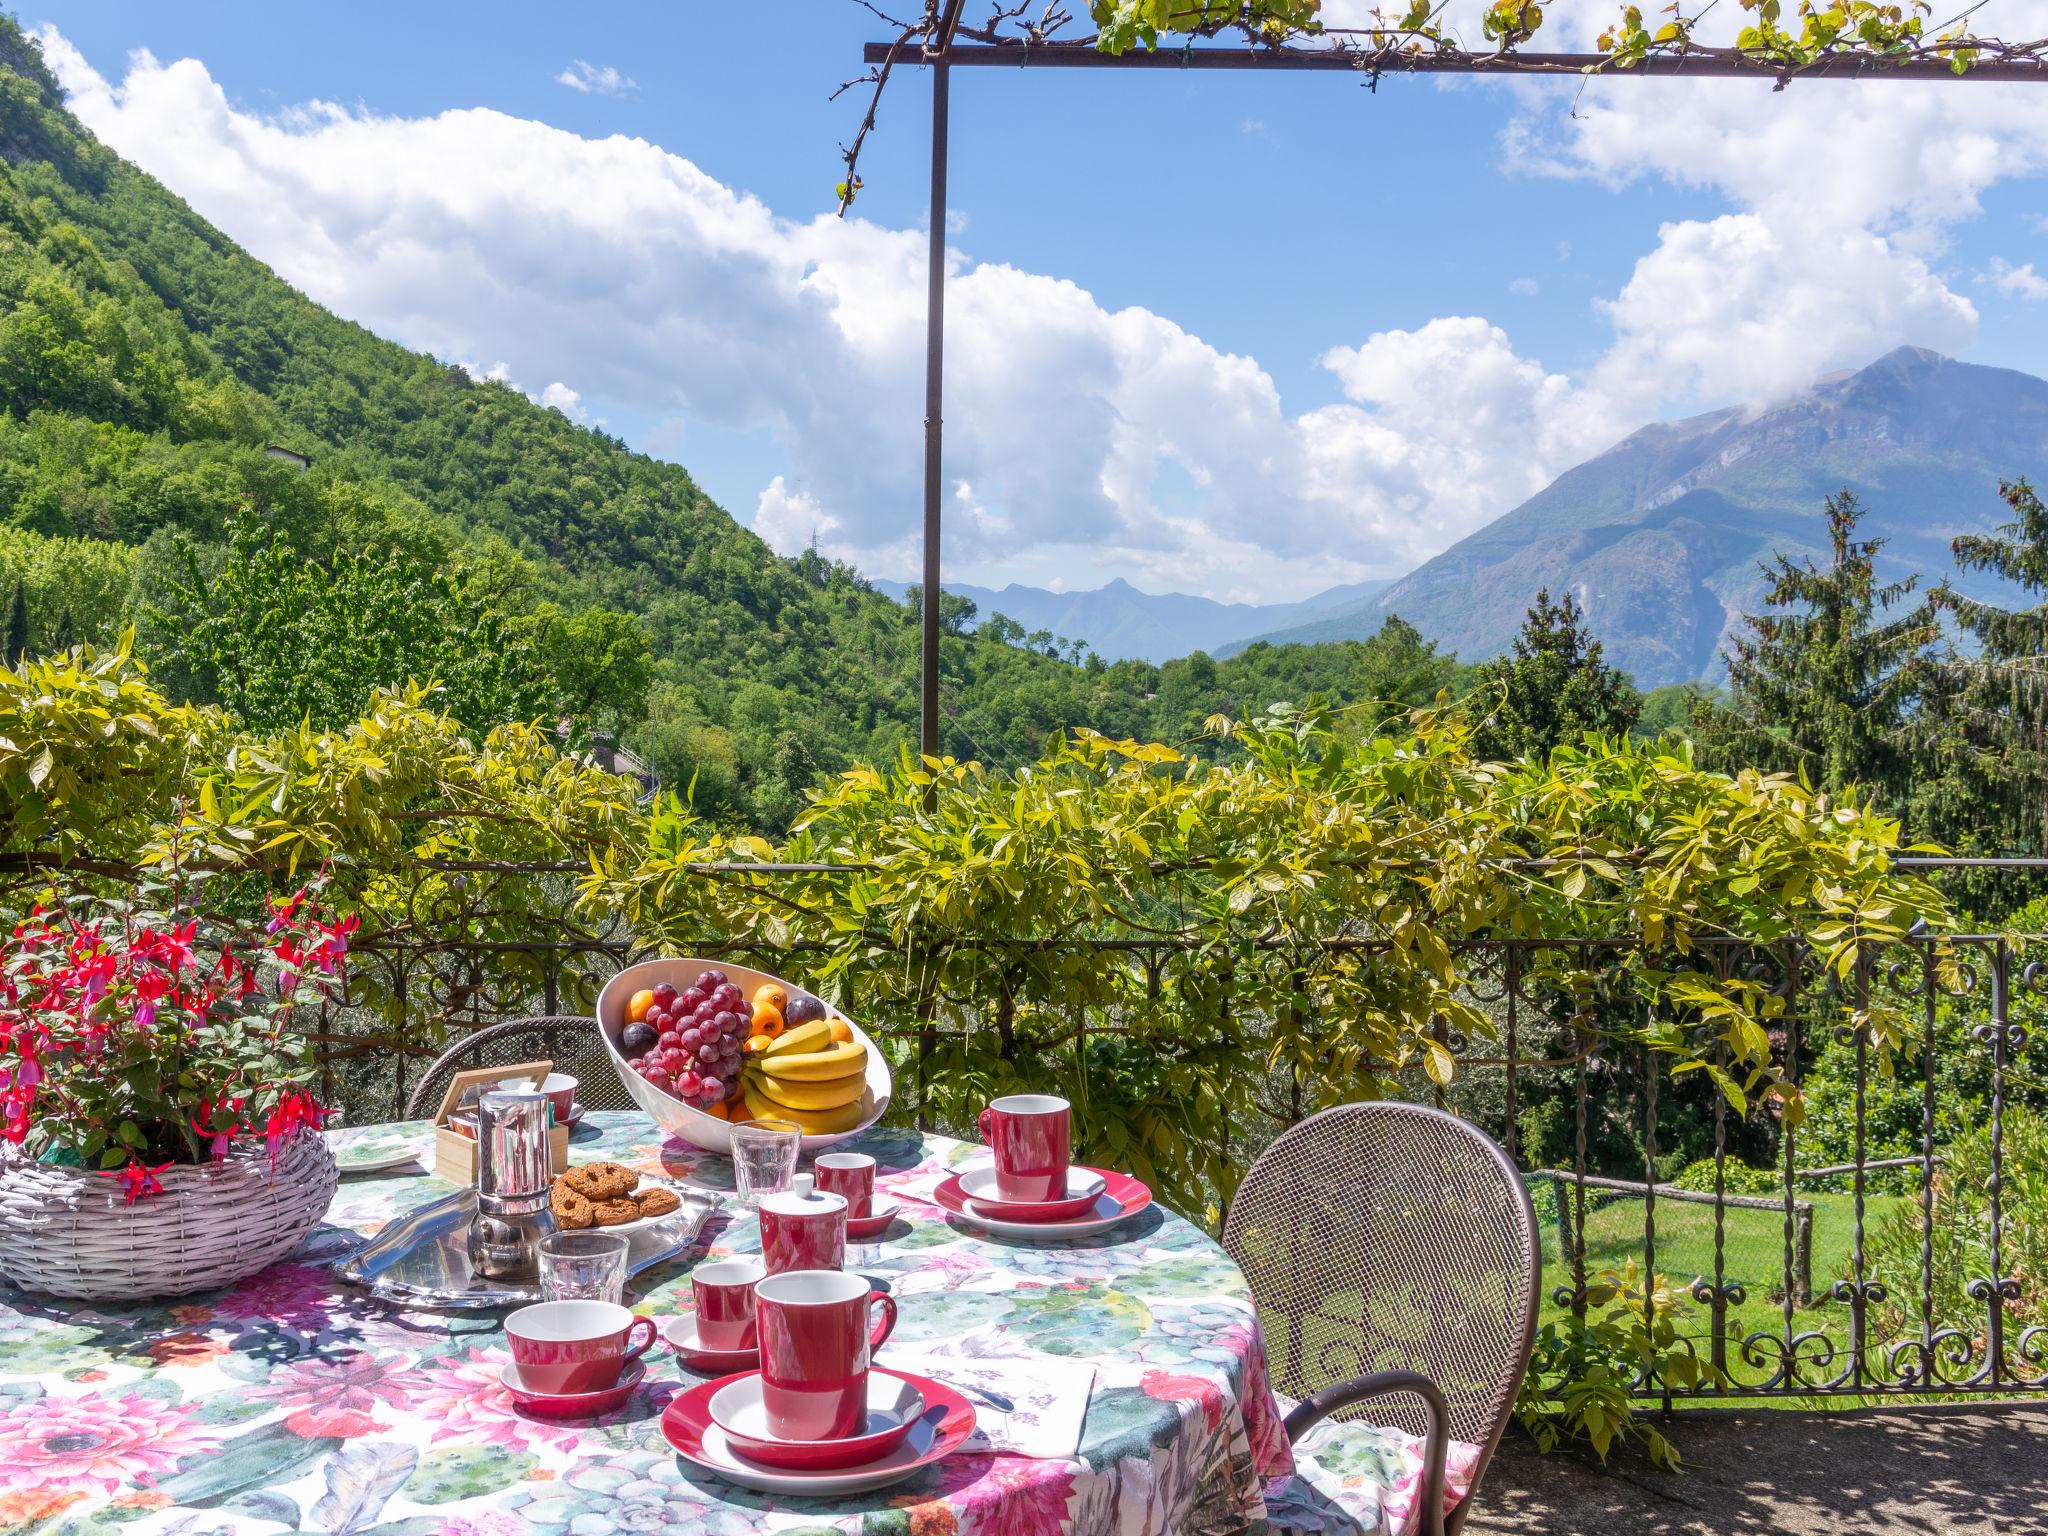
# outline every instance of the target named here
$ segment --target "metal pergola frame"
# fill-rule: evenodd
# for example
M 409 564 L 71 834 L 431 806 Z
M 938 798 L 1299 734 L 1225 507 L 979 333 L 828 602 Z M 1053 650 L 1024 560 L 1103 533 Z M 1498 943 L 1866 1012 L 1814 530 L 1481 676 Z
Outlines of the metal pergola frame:
M 1190 43 L 1181 47 L 1105 54 L 1086 41 L 1029 44 L 1028 40 L 958 43 L 965 0 L 944 0 L 924 40 L 865 44 L 862 62 L 884 69 L 905 61 L 928 65 L 933 75 L 924 436 L 920 691 L 920 747 L 925 756 L 938 755 L 940 735 L 940 679 L 945 243 L 951 69 L 955 66 L 1113 71 L 1220 71 L 1350 73 L 1375 86 L 1381 78 L 1406 74 L 1460 74 L 1490 76 L 1741 79 L 1772 80 L 1781 88 L 1792 80 L 1863 81 L 1899 80 L 2048 83 L 2048 68 L 2038 61 L 1985 62 L 1960 75 L 1941 57 L 1918 57 L 1889 64 L 1855 56 L 1830 57 L 1796 67 L 1722 51 L 1653 55 L 1621 69 L 1605 54 L 1499 52 L 1491 55 L 1414 53 L 1342 45 L 1316 49 Z

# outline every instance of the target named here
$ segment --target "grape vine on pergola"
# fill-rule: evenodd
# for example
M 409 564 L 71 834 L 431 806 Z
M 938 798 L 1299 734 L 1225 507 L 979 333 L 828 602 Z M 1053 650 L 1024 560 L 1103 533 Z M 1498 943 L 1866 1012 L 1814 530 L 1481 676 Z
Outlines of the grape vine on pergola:
M 1647 20 L 1638 4 L 1625 4 L 1598 40 L 1598 53 L 1542 52 L 1528 47 L 1545 22 L 1544 6 L 1533 0 L 1482 0 L 1478 18 L 1486 47 L 1470 50 L 1442 18 L 1450 0 L 1411 0 L 1366 28 L 1323 27 L 1317 0 L 989 0 L 991 12 L 979 25 L 965 20 L 966 0 L 927 0 L 916 22 L 889 17 L 875 0 L 855 1 L 900 31 L 895 40 L 865 45 L 866 74 L 840 88 L 873 87 L 859 128 L 842 153 L 847 169 L 838 189 L 842 216 L 860 191 L 859 160 L 893 70 L 906 60 L 931 67 L 932 77 L 920 685 L 920 745 L 926 756 L 938 754 L 945 256 L 950 74 L 954 67 L 1353 73 L 1370 87 L 1389 76 L 1435 74 L 1773 80 L 1779 90 L 1796 81 L 2048 82 L 2048 38 L 2013 41 L 1977 34 L 1968 24 L 1984 0 L 1930 29 L 1925 0 L 1799 0 L 1788 17 L 1785 0 L 1733 0 L 1750 18 L 1730 47 L 1698 42 L 1695 26 L 1717 0 L 1688 17 L 1677 3 Z M 1085 6 L 1094 32 L 1073 36 L 1074 8 Z

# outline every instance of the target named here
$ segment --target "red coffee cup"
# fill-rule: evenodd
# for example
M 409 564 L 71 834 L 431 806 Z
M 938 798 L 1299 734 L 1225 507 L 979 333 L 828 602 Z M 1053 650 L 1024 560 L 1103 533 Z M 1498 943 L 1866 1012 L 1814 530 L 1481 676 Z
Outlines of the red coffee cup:
M 1047 1095 L 1013 1095 L 995 1100 L 978 1118 L 981 1135 L 993 1154 L 998 1198 L 1015 1202 L 1043 1202 L 1066 1196 L 1070 1149 L 1070 1106 L 1067 1100 Z
M 601 1391 L 616 1385 L 627 1363 L 645 1353 L 657 1336 L 656 1324 L 614 1303 L 592 1300 L 563 1300 L 524 1307 L 507 1316 L 504 1327 L 522 1385 L 537 1394 L 560 1395 Z
M 839 1195 L 821 1192 L 785 1191 L 762 1197 L 758 1205 L 763 1261 L 769 1276 L 797 1270 L 837 1270 L 843 1268 L 846 1236 L 847 1201 Z
M 764 1266 L 752 1260 L 736 1259 L 697 1266 L 691 1276 L 698 1342 L 707 1350 L 722 1351 L 752 1349 L 756 1343 L 756 1312 L 754 1286 L 767 1275 Z
M 572 1110 L 576 1091 L 579 1085 L 575 1077 L 560 1072 L 550 1072 L 538 1088 L 549 1100 L 553 1114 L 553 1124 L 566 1125 Z
M 871 1213 L 877 1165 L 873 1156 L 857 1153 L 828 1153 L 816 1158 L 813 1165 L 815 1189 L 839 1195 L 847 1201 L 849 1218 L 862 1218 Z
M 767 1277 L 756 1286 L 763 1403 L 770 1431 L 779 1438 L 803 1441 L 841 1439 L 857 1433 L 866 1423 L 867 1377 L 872 1356 L 894 1329 L 897 1313 L 894 1298 L 872 1290 L 865 1278 L 836 1271 L 802 1270 Z M 870 1310 L 878 1302 L 881 1315 L 871 1321 Z

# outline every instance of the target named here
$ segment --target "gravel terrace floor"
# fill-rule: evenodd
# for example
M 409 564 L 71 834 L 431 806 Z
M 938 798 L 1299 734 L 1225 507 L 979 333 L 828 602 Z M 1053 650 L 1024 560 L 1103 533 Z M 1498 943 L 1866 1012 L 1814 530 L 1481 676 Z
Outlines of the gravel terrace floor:
M 1784 1533 L 1789 1536 L 2048 1536 L 2048 1404 L 1909 1407 L 1831 1412 L 1717 1411 L 1680 1414 L 1670 1426 L 1687 1468 L 1675 1477 L 1618 1454 L 1607 1466 L 1562 1456 L 1543 1457 L 1511 1430 L 1487 1476 L 1468 1532 L 1490 1536 L 1721 1536 L 1726 1533 Z

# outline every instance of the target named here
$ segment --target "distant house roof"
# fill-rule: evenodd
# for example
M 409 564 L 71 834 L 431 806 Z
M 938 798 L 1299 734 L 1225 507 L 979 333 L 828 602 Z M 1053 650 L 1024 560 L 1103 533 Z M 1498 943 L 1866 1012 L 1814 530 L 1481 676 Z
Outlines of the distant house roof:
M 266 456 L 293 463 L 302 471 L 310 468 L 312 461 L 310 456 L 273 443 L 266 443 L 263 450 Z

